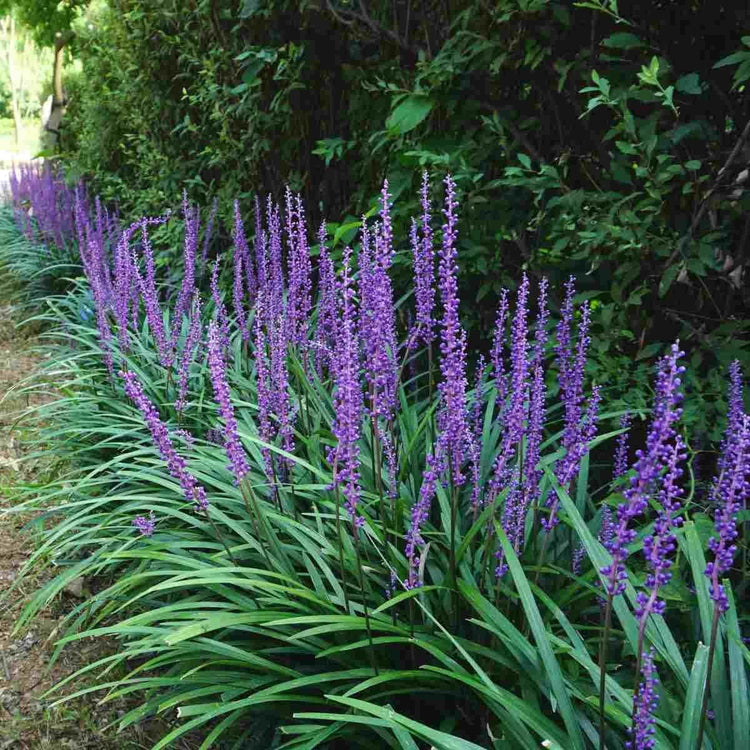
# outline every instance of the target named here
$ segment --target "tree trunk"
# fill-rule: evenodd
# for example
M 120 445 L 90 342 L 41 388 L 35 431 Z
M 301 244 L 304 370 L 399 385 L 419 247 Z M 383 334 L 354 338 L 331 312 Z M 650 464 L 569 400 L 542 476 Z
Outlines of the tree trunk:
M 11 108 L 13 117 L 15 141 L 16 147 L 20 146 L 22 124 L 21 120 L 19 99 L 20 89 L 17 78 L 16 61 L 16 50 L 15 19 L 10 15 L 7 19 L 7 26 L 3 30 L 7 35 L 6 59 L 8 68 L 9 83 L 11 98 Z
M 59 143 L 61 122 L 65 113 L 66 103 L 63 90 L 62 81 L 63 53 L 65 47 L 72 37 L 72 32 L 58 35 L 55 41 L 53 71 L 53 90 L 51 111 L 48 120 L 43 124 L 44 129 L 42 146 L 45 151 L 54 149 Z

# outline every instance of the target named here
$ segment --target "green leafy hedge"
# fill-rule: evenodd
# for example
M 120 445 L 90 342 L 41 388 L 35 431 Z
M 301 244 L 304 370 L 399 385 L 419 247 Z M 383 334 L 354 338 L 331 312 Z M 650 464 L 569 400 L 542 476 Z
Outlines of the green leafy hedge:
M 420 167 L 455 175 L 467 220 L 461 242 L 462 296 L 473 303 L 465 321 L 478 338 L 490 329 L 493 299 L 502 285 L 513 285 L 523 269 L 557 282 L 575 273 L 600 311 L 595 362 L 601 380 L 646 380 L 637 368 L 665 350 L 663 343 L 680 335 L 711 385 L 695 417 L 706 432 L 715 432 L 712 401 L 719 391 L 711 373 L 737 358 L 748 365 L 748 196 L 733 184 L 749 159 L 744 128 L 750 117 L 746 93 L 749 10 L 730 2 L 632 2 L 621 8 L 606 0 L 576 3 L 549 0 L 352 2 L 117 0 L 95 1 L 75 27 L 84 71 L 70 108 L 65 159 L 70 175 L 91 178 L 102 197 L 118 201 L 125 214 L 156 213 L 179 202 L 182 189 L 203 205 L 218 194 L 225 218 L 237 196 L 248 210 L 254 192 L 277 194 L 285 184 L 302 193 L 316 223 L 322 216 L 348 227 L 375 204 L 378 187 L 387 174 L 396 205 L 395 228 L 405 237 Z M 395 270 L 404 286 L 410 272 L 404 264 Z

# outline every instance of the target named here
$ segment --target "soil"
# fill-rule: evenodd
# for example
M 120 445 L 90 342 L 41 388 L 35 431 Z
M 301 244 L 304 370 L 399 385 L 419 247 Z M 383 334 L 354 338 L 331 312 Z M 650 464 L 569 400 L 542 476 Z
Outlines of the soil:
M 29 628 L 22 632 L 15 629 L 18 616 L 31 595 L 53 574 L 41 567 L 27 575 L 12 588 L 35 545 L 33 514 L 12 512 L 15 490 L 26 483 L 43 478 L 47 469 L 39 459 L 29 460 L 28 440 L 30 427 L 20 419 L 27 408 L 39 403 L 42 396 L 37 393 L 24 394 L 21 387 L 33 377 L 43 355 L 35 351 L 38 341 L 17 327 L 12 306 L 0 304 L 0 750 L 29 750 L 75 748 L 79 750 L 124 750 L 150 747 L 171 728 L 165 721 L 155 720 L 127 729 L 119 735 L 109 726 L 134 705 L 123 700 L 99 704 L 101 694 L 93 693 L 53 708 L 50 703 L 85 686 L 87 682 L 72 682 L 48 698 L 43 696 L 53 685 L 87 664 L 114 651 L 116 644 L 102 639 L 80 641 L 63 651 L 55 664 L 50 664 L 61 619 L 86 595 L 80 586 L 72 586 L 35 617 Z M 196 748 L 198 743 L 190 739 L 175 746 L 179 748 Z

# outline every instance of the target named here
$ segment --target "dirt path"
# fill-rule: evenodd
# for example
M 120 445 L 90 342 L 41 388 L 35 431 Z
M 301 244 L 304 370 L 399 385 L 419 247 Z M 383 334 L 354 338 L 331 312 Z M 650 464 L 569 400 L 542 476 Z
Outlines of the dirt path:
M 97 747 L 106 745 L 91 732 L 89 711 L 79 713 L 63 707 L 58 711 L 50 711 L 41 696 L 51 685 L 87 661 L 93 643 L 69 652 L 50 672 L 46 671 L 58 622 L 67 608 L 64 600 L 55 603 L 35 619 L 30 629 L 24 633 L 12 634 L 17 616 L 28 597 L 46 579 L 43 572 L 29 578 L 0 605 L 0 750 L 8 748 Z M 35 343 L 16 328 L 11 307 L 7 304 L 0 307 L 0 456 L 0 591 L 5 592 L 15 580 L 33 548 L 33 536 L 24 526 L 31 517 L 4 513 L 9 509 L 15 487 L 32 479 L 39 468 L 24 459 L 24 428 L 17 421 L 25 409 L 35 401 L 13 390 L 20 383 L 32 375 L 39 361 L 32 349 Z
M 54 647 L 59 622 L 79 601 L 76 590 L 66 592 L 36 617 L 28 632 L 12 633 L 18 614 L 29 597 L 50 575 L 42 571 L 30 576 L 0 604 L 0 750 L 30 750 L 75 748 L 79 750 L 123 750 L 149 747 L 169 729 L 164 722 L 153 721 L 148 727 L 130 728 L 120 735 L 102 730 L 131 707 L 120 701 L 97 705 L 97 693 L 52 709 L 42 695 L 55 683 L 90 662 L 107 654 L 114 645 L 101 640 L 80 642 L 64 651 L 51 670 L 47 669 Z M 10 305 L 0 303 L 0 594 L 4 594 L 17 577 L 34 546 L 34 535 L 27 525 L 33 516 L 6 513 L 11 506 L 15 487 L 39 477 L 44 466 L 23 459 L 28 456 L 24 443 L 29 436 L 17 419 L 29 405 L 26 396 L 13 389 L 35 372 L 41 356 L 33 351 L 36 342 L 17 329 Z M 85 686 L 77 683 L 71 690 Z M 31 396 L 31 406 L 37 397 Z

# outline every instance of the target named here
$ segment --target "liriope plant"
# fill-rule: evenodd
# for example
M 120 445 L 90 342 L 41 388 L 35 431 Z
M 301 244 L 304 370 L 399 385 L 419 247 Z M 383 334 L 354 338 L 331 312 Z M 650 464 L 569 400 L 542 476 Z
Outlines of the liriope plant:
M 59 699 L 102 690 L 102 701 L 137 693 L 142 701 L 119 721 L 121 731 L 150 715 L 177 713 L 180 723 L 153 747 L 165 747 L 193 728 L 205 727 L 204 748 L 231 740 L 237 747 L 556 748 L 741 748 L 750 734 L 747 653 L 741 630 L 749 612 L 733 598 L 746 581 L 745 536 L 750 443 L 739 367 L 732 367 L 727 431 L 704 510 L 685 471 L 689 437 L 680 428 L 682 353 L 677 342 L 657 365 L 652 412 L 640 415 L 608 410 L 606 384 L 591 384 L 585 374 L 591 312 L 568 281 L 553 326 L 548 283 L 521 278 L 516 294 L 502 292 L 489 364 L 469 352 L 458 301 L 458 200 L 452 179 L 446 178 L 442 226 L 436 228 L 425 175 L 421 216 L 413 222 L 408 243 L 414 262 L 414 297 L 396 298 L 389 272 L 396 252 L 386 182 L 376 222 L 361 221 L 358 243 L 339 252 L 321 226 L 313 256 L 301 201 L 287 191 L 283 207 L 258 199 L 251 242 L 236 204 L 231 247 L 220 257 L 197 263 L 201 229 L 198 211 L 183 203 L 185 280 L 172 296 L 160 285 L 148 232 L 169 215 L 97 232 L 83 192 L 76 193 L 75 215 L 86 277 L 64 296 L 46 299 L 51 335 L 68 338 L 51 363 L 62 396 L 38 409 L 44 448 L 56 452 L 68 470 L 57 481 L 17 499 L 20 510 L 43 506 L 51 521 L 26 569 L 50 561 L 63 568 L 20 614 L 19 629 L 77 576 L 93 577 L 98 589 L 67 616 L 59 649 L 99 634 L 118 639 L 122 647 L 82 671 L 97 676 L 95 685 Z M 647 436 L 630 467 L 627 436 L 640 416 Z M 400 314 L 414 304 L 413 324 L 403 329 Z M 231 294 L 222 293 L 221 270 L 231 275 Z

